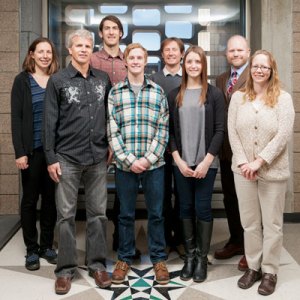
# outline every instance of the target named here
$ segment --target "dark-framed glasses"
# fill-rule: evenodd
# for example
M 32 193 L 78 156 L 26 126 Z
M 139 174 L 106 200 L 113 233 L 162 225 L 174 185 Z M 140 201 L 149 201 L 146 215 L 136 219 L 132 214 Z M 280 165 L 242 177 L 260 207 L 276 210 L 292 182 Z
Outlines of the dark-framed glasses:
M 251 65 L 251 70 L 253 71 L 257 71 L 259 69 L 263 72 L 265 72 L 263 73 L 267 72 L 271 70 L 271 68 L 266 66 L 253 65 L 252 67 Z

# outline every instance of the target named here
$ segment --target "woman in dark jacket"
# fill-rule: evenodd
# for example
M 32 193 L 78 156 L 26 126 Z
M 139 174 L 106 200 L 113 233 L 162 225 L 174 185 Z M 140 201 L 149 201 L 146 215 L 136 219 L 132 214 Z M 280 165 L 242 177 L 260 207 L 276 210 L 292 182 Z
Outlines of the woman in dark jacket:
M 214 183 L 218 167 L 218 160 L 217 155 L 222 143 L 224 134 L 224 99 L 221 91 L 207 83 L 207 60 L 203 48 L 196 46 L 191 46 L 186 52 L 183 60 L 182 73 L 182 83 L 180 87 L 172 91 L 168 96 L 170 112 L 170 147 L 174 162 L 174 172 L 178 191 L 180 206 L 180 217 L 186 255 L 184 265 L 180 275 L 181 280 L 188 280 L 192 278 L 196 282 L 203 282 L 207 276 L 207 255 L 209 251 L 212 232 L 213 222 L 211 207 L 211 202 Z
M 27 252 L 25 266 L 29 270 L 37 270 L 40 266 L 39 257 L 43 257 L 50 263 L 55 264 L 57 257 L 55 250 L 52 248 L 54 231 L 56 219 L 56 211 L 54 193 L 54 183 L 49 177 L 41 141 L 41 127 L 43 111 L 43 103 L 45 90 L 49 76 L 58 70 L 58 62 L 57 57 L 53 43 L 49 39 L 41 37 L 37 39 L 31 44 L 29 48 L 23 64 L 23 71 L 15 78 L 12 89 L 11 96 L 11 114 L 12 136 L 15 151 L 16 165 L 21 171 L 23 194 L 21 202 L 21 224 L 23 232 L 23 236 Z M 38 232 L 36 226 L 37 214 L 36 209 L 39 196 L 41 194 L 40 225 L 40 240 L 38 240 Z

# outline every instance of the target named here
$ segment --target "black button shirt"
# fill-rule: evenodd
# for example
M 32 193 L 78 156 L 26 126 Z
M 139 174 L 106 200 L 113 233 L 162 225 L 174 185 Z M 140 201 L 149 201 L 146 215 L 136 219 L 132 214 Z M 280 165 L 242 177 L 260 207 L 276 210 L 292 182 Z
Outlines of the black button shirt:
M 107 152 L 106 120 L 107 116 L 107 98 L 111 85 L 108 74 L 102 71 L 90 68 L 87 78 L 83 77 L 81 73 L 69 63 L 68 67 L 51 76 L 46 87 L 43 129 L 43 144 L 47 161 L 49 165 L 57 162 L 56 152 L 69 161 L 82 165 L 90 165 L 98 163 L 106 156 Z

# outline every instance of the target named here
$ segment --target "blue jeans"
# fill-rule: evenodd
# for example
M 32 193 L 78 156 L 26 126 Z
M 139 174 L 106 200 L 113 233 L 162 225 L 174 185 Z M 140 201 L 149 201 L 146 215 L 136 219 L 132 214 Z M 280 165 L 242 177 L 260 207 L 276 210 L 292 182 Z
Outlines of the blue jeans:
M 86 215 L 87 220 L 86 231 L 86 258 L 89 271 L 104 270 L 105 258 L 107 254 L 106 233 L 106 226 L 107 220 L 106 213 L 107 201 L 106 164 L 105 160 L 97 164 L 88 166 L 83 166 L 69 162 L 58 154 L 58 157 L 62 173 L 60 180 L 56 187 L 57 224 L 59 237 L 58 246 L 58 261 L 55 271 L 56 277 L 64 276 L 73 277 L 77 264 L 75 221 L 78 193 L 78 189 L 81 181 L 83 182 L 85 193 Z
M 150 254 L 150 259 L 153 264 L 166 259 L 166 255 L 164 251 L 165 245 L 163 212 L 164 184 L 164 166 L 156 169 L 137 174 L 116 169 L 116 186 L 118 195 L 120 200 L 119 231 L 119 239 L 118 258 L 130 264 L 135 253 L 135 211 L 139 185 L 142 184 L 148 215 L 148 247 Z
M 176 179 L 177 189 L 179 197 L 180 209 L 180 219 L 190 219 L 196 217 L 200 220 L 207 222 L 211 222 L 213 218 L 212 216 L 211 203 L 212 196 L 215 179 L 217 173 L 217 169 L 212 168 L 208 170 L 206 177 L 201 179 L 197 179 L 192 177 L 187 177 L 183 176 L 178 167 L 174 165 L 174 174 Z

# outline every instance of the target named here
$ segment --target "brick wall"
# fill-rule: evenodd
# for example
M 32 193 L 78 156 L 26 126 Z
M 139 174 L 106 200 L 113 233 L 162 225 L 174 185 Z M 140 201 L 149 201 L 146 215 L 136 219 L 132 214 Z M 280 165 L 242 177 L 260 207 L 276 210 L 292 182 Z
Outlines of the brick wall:
M 19 210 L 19 177 L 18 172 L 15 166 L 14 157 L 14 153 L 11 140 L 10 115 L 10 92 L 13 80 L 15 76 L 19 71 L 19 14 L 19 0 L 1 0 L 0 3 L 0 60 L 0 214 L 17 214 Z

